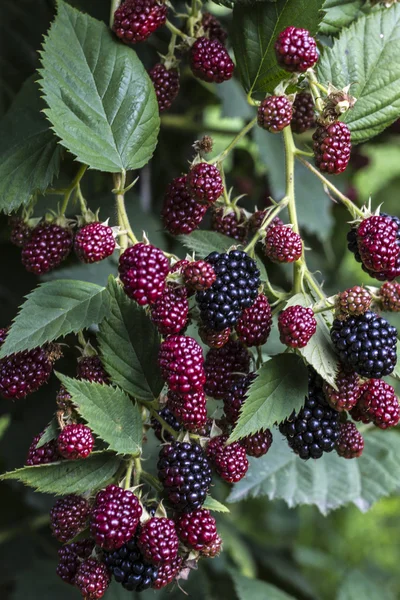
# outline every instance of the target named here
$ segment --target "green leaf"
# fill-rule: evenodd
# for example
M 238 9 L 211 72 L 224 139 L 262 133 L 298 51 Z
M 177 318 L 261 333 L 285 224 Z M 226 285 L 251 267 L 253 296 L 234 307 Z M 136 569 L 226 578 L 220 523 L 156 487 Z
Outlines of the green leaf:
M 400 63 L 398 59 L 400 51 L 400 5 L 395 5 L 389 10 L 380 10 L 369 15 L 361 17 L 347 29 L 344 29 L 331 48 L 326 48 L 317 66 L 319 81 L 324 84 L 330 82 L 340 89 L 352 83 L 351 94 L 358 99 L 355 105 L 342 119 L 348 124 L 352 134 L 352 142 L 356 144 L 364 142 L 379 133 L 397 119 L 400 112 Z
M 114 278 L 110 278 L 108 289 L 111 300 L 111 307 L 110 314 L 100 325 L 100 332 L 98 336 L 104 365 L 114 382 L 126 392 L 141 400 L 150 401 L 159 396 L 164 384 L 157 364 L 160 341 L 160 335 L 144 309 L 128 298 L 121 287 Z
M 10 109 L 0 123 L 0 211 L 9 213 L 28 203 L 33 193 L 44 191 L 51 183 L 54 177 L 58 174 L 61 154 L 61 149 L 42 112 L 45 106 L 39 95 L 39 90 L 33 75 L 23 86 Z
M 46 38 L 42 55 L 41 85 L 49 108 L 45 112 L 61 142 L 81 162 L 101 171 L 112 172 L 140 168 L 149 161 L 156 145 L 159 128 L 159 112 L 153 85 L 142 64 L 133 49 L 119 42 L 105 24 L 74 9 L 64 2 L 59 0 L 57 16 Z
M 293 411 L 298 412 L 303 405 L 307 392 L 308 380 L 307 371 L 304 364 L 299 357 L 294 354 L 282 354 L 274 357 L 262 366 L 257 372 L 257 377 L 250 387 L 245 401 L 241 409 L 238 421 L 230 437 L 230 442 L 232 442 L 263 429 L 271 428 L 275 423 L 279 423 L 291 415 Z
M 212 497 L 208 495 L 202 507 L 211 511 L 219 512 L 224 513 L 228 513 L 230 512 L 229 508 Z
M 109 311 L 109 297 L 106 288 L 82 281 L 60 280 L 42 284 L 32 292 L 28 296 L 13 324 L 2 347 L 0 355 L 1 358 L 16 352 L 37 347 L 71 333 L 75 333 L 94 324 L 100 323 Z
M 249 458 L 250 466 L 245 478 L 235 485 L 227 502 L 236 502 L 249 497 L 268 496 L 269 500 L 282 499 L 291 507 L 302 505 L 315 505 L 324 514 L 351 503 L 357 506 L 364 513 L 379 499 L 392 493 L 400 487 L 400 465 L 398 458 L 400 451 L 400 435 L 395 431 L 382 431 L 378 430 L 365 433 L 365 447 L 362 455 L 359 459 L 346 460 L 340 457 L 334 452 L 325 455 L 320 459 L 312 461 L 303 461 L 290 450 L 286 441 L 278 431 L 274 432 L 274 441 L 267 455 L 258 459 Z
M 78 494 L 103 488 L 116 473 L 120 464 L 120 459 L 114 455 L 104 452 L 94 452 L 86 459 L 82 460 L 64 461 L 37 466 L 27 466 L 1 475 L 0 480 L 16 480 L 41 492 L 59 495 L 64 495 L 73 493 Z
M 238 596 L 239 600 L 249 600 L 250 597 L 253 600 L 294 600 L 294 597 L 289 595 L 276 587 L 263 581 L 242 576 L 232 570 L 230 570 L 235 585 L 235 589 Z
M 362 202 L 367 202 L 371 196 L 377 200 L 376 195 L 394 180 L 400 176 L 400 148 L 398 144 L 394 143 L 390 144 L 386 143 L 377 145 L 371 144 L 365 145 L 362 150 L 363 156 L 368 157 L 369 161 L 368 165 L 356 172 L 354 179 L 354 183 Z M 378 200 L 379 204 L 382 201 Z
M 324 0 L 278 0 L 274 3 L 258 3 L 252 6 L 235 5 L 233 12 L 232 40 L 239 76 L 246 91 L 250 93 L 271 92 L 280 81 L 289 75 L 278 66 L 275 56 L 274 44 L 279 33 L 287 27 L 291 25 L 308 29 L 312 34 L 316 33 L 322 15 L 320 11 Z
M 141 451 L 142 435 L 142 420 L 138 408 L 122 390 L 97 383 L 72 379 L 60 374 L 56 374 L 71 396 L 73 402 L 79 413 L 96 435 L 109 445 L 109 449 L 121 454 L 139 455 Z
M 3 415 L 0 419 L 0 439 L 3 437 L 11 423 L 11 415 Z M 229 513 L 229 509 L 227 509 L 228 511 Z
M 326 0 L 323 6 L 323 9 L 325 13 L 319 28 L 319 32 L 326 35 L 335 35 L 340 32 L 343 28 L 347 27 L 354 21 L 367 12 L 369 13 L 373 8 L 365 3 L 364 0 Z
M 374 574 L 368 572 L 356 570 L 350 570 L 345 576 L 338 589 L 337 600 L 358 600 L 362 599 L 369 600 L 395 600 L 395 595 L 385 586 L 380 583 L 378 583 Z
M 46 428 L 36 446 L 37 449 L 42 447 L 45 444 L 57 438 L 60 432 L 58 423 L 56 417 L 54 417 Z

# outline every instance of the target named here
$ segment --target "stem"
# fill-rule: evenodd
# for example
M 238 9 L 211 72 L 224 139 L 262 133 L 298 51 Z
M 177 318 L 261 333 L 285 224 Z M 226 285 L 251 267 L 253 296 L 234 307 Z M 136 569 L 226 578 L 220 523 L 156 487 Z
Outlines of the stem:
M 314 290 L 314 291 L 320 299 L 325 300 L 326 296 L 325 295 L 311 273 L 306 269 L 304 272 L 304 277 L 305 277 L 310 288 Z
M 267 228 L 272 221 L 278 214 L 282 210 L 288 205 L 289 198 L 285 196 L 273 210 L 266 217 L 262 223 L 259 229 L 252 239 L 246 247 L 244 251 L 248 253 L 252 251 L 255 246 L 262 236 L 262 234 Z
M 262 365 L 263 363 L 262 349 L 261 346 L 257 346 L 256 348 L 257 352 L 257 359 L 256 366 L 258 370 Z
M 176 439 L 178 435 L 178 432 L 173 429 L 158 413 L 149 403 L 143 401 L 139 401 L 147 407 L 152 417 L 156 419 L 161 425 L 163 429 L 164 429 L 169 433 Z
M 83 216 L 88 210 L 87 205 L 82 193 L 80 184 L 78 182 L 77 191 L 77 196 L 80 204 L 80 208 Z
M 129 459 L 125 477 L 124 489 L 127 490 L 131 487 L 131 482 L 132 474 L 135 463 L 136 458 L 133 458 Z
M 121 0 L 111 0 L 110 17 L 110 29 L 114 28 L 113 27 L 114 21 L 114 15 L 116 10 L 117 10 L 121 3 Z
M 152 475 L 143 470 L 141 473 L 141 479 L 144 481 L 156 490 L 156 491 L 161 492 L 163 488 L 162 487 L 161 483 Z
M 125 233 L 119 237 L 119 241 L 122 251 L 126 249 L 128 245 L 128 236 L 135 245 L 138 241 L 131 228 L 128 216 L 126 211 L 125 200 L 123 191 L 125 187 L 126 176 L 125 172 L 114 174 L 114 181 L 116 202 L 117 208 L 118 222 L 120 226 L 126 233 Z
M 342 204 L 344 204 L 351 215 L 354 219 L 358 217 L 363 218 L 364 216 L 362 211 L 346 196 L 342 193 L 321 173 L 306 160 L 298 156 L 298 160 L 305 166 L 317 177 L 335 194 Z
M 295 233 L 299 234 L 299 229 L 295 199 L 294 176 L 294 160 L 296 152 L 296 148 L 294 142 L 290 125 L 283 130 L 283 134 L 285 147 L 286 181 L 286 196 L 288 199 L 288 207 L 289 219 Z M 293 278 L 293 293 L 300 293 L 302 288 L 302 275 L 304 262 L 304 249 L 303 247 L 302 257 L 293 264 L 294 269 Z
M 319 87 L 319 83 L 314 72 L 311 70 L 307 72 L 307 77 L 310 88 L 314 101 L 316 107 L 319 112 L 322 113 L 324 109 L 324 103 L 321 97 Z
M 235 147 L 244 136 L 256 125 L 257 121 L 257 117 L 256 117 L 246 125 L 233 139 L 226 149 L 216 157 L 209 162 L 212 164 L 223 161 Z
M 81 164 L 77 174 L 72 182 L 69 187 L 65 190 L 64 199 L 60 209 L 60 215 L 64 215 L 68 206 L 69 201 L 72 193 L 79 184 L 85 173 L 88 167 L 89 166 Z
M 170 31 L 177 36 L 181 37 L 183 40 L 188 41 L 192 39 L 176 27 L 168 20 L 167 20 L 165 24 Z
M 136 486 L 140 484 L 142 469 L 141 458 L 139 457 L 135 457 L 134 460 L 134 469 L 135 467 L 134 476 L 134 486 Z

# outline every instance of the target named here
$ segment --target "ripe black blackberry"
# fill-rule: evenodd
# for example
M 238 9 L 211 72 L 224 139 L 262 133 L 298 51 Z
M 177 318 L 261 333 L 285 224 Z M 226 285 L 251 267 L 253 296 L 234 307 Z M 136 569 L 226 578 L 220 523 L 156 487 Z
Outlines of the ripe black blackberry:
M 236 240 L 242 244 L 246 241 L 248 235 L 249 223 L 243 209 L 237 208 L 235 211 L 233 208 L 228 210 L 224 207 L 218 207 L 212 211 L 211 229 Z
M 290 124 L 292 119 L 292 103 L 284 96 L 269 96 L 264 99 L 258 108 L 258 114 L 257 119 L 259 127 L 260 127 L 272 133 L 278 133 Z
M 324 397 L 322 388 L 311 380 L 309 384 L 308 396 L 306 396 L 304 407 L 300 409 L 298 414 L 294 413 L 287 419 L 279 425 L 279 430 L 286 438 L 290 447 L 300 458 L 305 459 L 313 458 L 316 459 L 322 457 L 323 452 L 329 452 L 333 451 L 339 436 L 340 426 L 339 413 L 330 408 Z
M 216 399 L 223 399 L 234 383 L 243 375 L 248 373 L 250 369 L 250 355 L 246 347 L 239 341 L 230 340 L 221 348 L 213 348 L 207 353 L 204 365 L 206 376 L 206 382 L 204 386 L 204 390 L 206 394 Z
M 205 453 L 199 445 L 182 442 L 176 442 L 162 447 L 157 465 L 158 471 L 158 476 L 163 486 L 165 495 L 171 507 L 177 511 L 187 513 L 200 508 L 205 501 L 211 482 L 211 468 Z
M 177 96 L 180 88 L 179 73 L 177 69 L 173 68 L 167 69 L 165 65 L 161 63 L 157 63 L 149 72 L 149 76 L 153 83 L 157 98 L 160 113 L 170 108 L 173 102 Z
M 315 126 L 315 111 L 314 102 L 311 94 L 307 92 L 299 92 L 296 96 L 293 106 L 293 113 L 291 123 L 291 127 L 293 132 L 300 134 Z
M 159 421 L 154 417 L 151 420 L 151 425 L 156 436 L 161 442 L 173 442 L 174 438 L 171 433 L 164 429 Z M 160 417 L 171 427 L 176 431 L 181 431 L 181 424 L 176 418 L 172 412 L 165 406 L 159 413 Z
M 331 331 L 331 339 L 342 364 L 356 371 L 359 375 L 369 378 L 380 378 L 390 374 L 394 369 L 397 362 L 396 346 L 397 342 L 397 330 L 384 319 L 373 312 L 369 311 L 358 317 L 349 317 L 346 321 L 334 320 Z
M 209 289 L 197 292 L 196 298 L 200 311 L 201 319 L 204 325 L 211 330 L 218 331 L 234 326 L 245 308 L 251 307 L 257 297 L 260 284 L 260 274 L 255 262 L 244 251 L 233 250 L 227 254 L 211 253 L 205 260 L 212 265 L 217 277 L 215 281 Z

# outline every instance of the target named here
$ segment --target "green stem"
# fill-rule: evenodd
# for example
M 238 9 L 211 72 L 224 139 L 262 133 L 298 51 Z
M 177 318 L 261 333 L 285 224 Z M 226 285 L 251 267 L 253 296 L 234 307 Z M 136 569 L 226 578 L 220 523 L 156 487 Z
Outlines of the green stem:
M 110 29 L 114 28 L 113 27 L 114 21 L 114 15 L 116 10 L 117 10 L 121 3 L 121 0 L 111 0 L 110 17 Z
M 314 314 L 317 314 L 325 312 L 334 310 L 335 308 L 335 306 L 333 305 L 329 305 L 322 308 L 319 308 L 315 310 L 313 310 Z
M 125 171 L 114 175 L 115 196 L 116 200 L 117 212 L 119 226 L 126 232 L 119 237 L 119 243 L 122 251 L 126 249 L 128 245 L 128 236 L 134 245 L 139 242 L 138 241 L 132 230 L 126 210 L 124 192 L 126 177 Z
M 163 488 L 162 487 L 161 483 L 152 475 L 143 470 L 142 469 L 141 475 L 141 479 L 154 488 L 157 492 L 161 492 Z
M 288 199 L 288 207 L 289 219 L 295 233 L 299 234 L 299 229 L 296 206 L 294 182 L 294 168 L 296 149 L 293 138 L 292 132 L 290 126 L 287 126 L 283 131 L 285 150 L 286 178 L 286 196 Z M 304 248 L 300 259 L 294 262 L 293 266 L 294 270 L 293 277 L 293 294 L 300 293 L 302 288 L 302 275 L 304 262 Z
M 213 159 L 209 162 L 212 164 L 223 161 L 235 147 L 244 136 L 256 125 L 257 121 L 257 117 L 256 117 L 251 121 L 235 136 L 226 149 Z
M 178 435 L 178 432 L 173 429 L 159 414 L 151 405 L 151 404 L 143 401 L 139 401 L 147 407 L 152 417 L 156 419 L 161 425 L 163 429 L 164 429 L 169 433 L 176 439 Z
M 257 361 L 256 365 L 257 369 L 261 368 L 261 367 L 263 363 L 262 348 L 259 346 L 256 347 L 257 353 Z
M 125 490 L 129 489 L 131 486 L 132 473 L 134 468 L 136 458 L 133 458 L 129 459 L 128 464 L 126 471 L 124 487 Z
M 74 190 L 76 189 L 84 175 L 88 167 L 88 166 L 82 164 L 79 169 L 77 174 L 72 182 L 69 187 L 65 190 L 64 199 L 60 209 L 60 215 L 64 215 L 68 206 L 69 201 Z
M 82 193 L 80 184 L 78 184 L 77 189 L 77 195 L 79 202 L 82 215 L 84 215 L 88 210 L 87 204 L 84 197 Z
M 317 282 L 315 280 L 313 276 L 308 269 L 304 269 L 304 277 L 306 278 L 309 288 L 313 290 L 320 299 L 325 300 L 326 298 L 325 294 L 324 293 L 321 289 Z
M 181 37 L 183 40 L 188 41 L 192 39 L 176 27 L 168 20 L 167 20 L 165 24 L 170 31 L 177 36 Z
M 134 486 L 136 486 L 140 484 L 141 477 L 142 471 L 142 467 L 141 458 L 139 457 L 135 457 L 134 460 Z
M 261 238 L 263 233 L 267 228 L 272 221 L 279 213 L 282 210 L 288 205 L 289 198 L 285 196 L 273 210 L 266 217 L 262 223 L 259 229 L 253 237 L 252 239 L 246 247 L 244 251 L 248 253 L 252 253 L 253 249 Z
M 320 94 L 319 86 L 318 81 L 314 72 L 311 70 L 307 72 L 307 77 L 310 88 L 314 101 L 316 107 L 319 112 L 322 113 L 324 109 L 324 103 Z

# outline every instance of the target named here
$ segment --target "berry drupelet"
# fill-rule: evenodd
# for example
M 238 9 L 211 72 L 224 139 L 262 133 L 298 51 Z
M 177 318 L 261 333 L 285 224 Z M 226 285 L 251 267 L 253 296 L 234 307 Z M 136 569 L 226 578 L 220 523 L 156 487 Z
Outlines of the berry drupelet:
M 244 310 L 236 325 L 236 330 L 239 340 L 248 347 L 260 346 L 266 343 L 270 333 L 272 325 L 272 311 L 268 299 L 264 294 L 260 294 L 256 299 L 252 306 Z
M 206 377 L 203 365 L 204 359 L 201 346 L 191 337 L 179 335 L 175 335 L 169 337 L 161 344 L 158 357 L 158 361 L 163 379 L 166 381 L 170 389 L 178 393 L 183 394 L 199 390 L 203 387 Z
M 55 462 L 56 462 L 62 459 L 61 455 L 59 453 L 57 444 L 57 440 L 51 440 L 47 442 L 38 448 L 37 446 L 41 438 L 45 432 L 44 431 L 36 436 L 33 440 L 29 448 L 27 457 L 25 463 L 28 466 L 33 466 Z
M 306 308 L 299 305 L 295 305 L 289 307 L 280 313 L 278 320 L 278 325 L 280 336 L 280 341 L 286 345 L 295 348 L 302 348 L 306 346 L 311 338 L 315 334 L 317 323 L 311 308 Z
M 153 322 L 157 327 L 162 336 L 166 336 L 179 333 L 186 325 L 188 317 L 189 307 L 186 288 L 167 285 L 163 292 L 151 307 L 151 318 Z
M 155 0 L 127 0 L 117 8 L 114 14 L 113 32 L 124 42 L 128 44 L 134 44 L 146 40 L 149 36 L 166 22 L 167 14 L 167 8 L 163 1 Z
M 80 261 L 88 264 L 101 261 L 112 255 L 116 247 L 116 244 L 113 231 L 111 227 L 105 224 L 98 222 L 93 222 L 82 227 L 77 231 L 74 242 L 74 250 Z
M 157 63 L 149 72 L 149 76 L 153 83 L 158 103 L 160 113 L 169 109 L 178 95 L 180 87 L 179 74 L 178 70 L 174 68 L 167 69 L 165 65 L 161 63 Z
M 379 379 L 371 379 L 362 385 L 360 390 L 361 394 L 356 408 L 371 422 L 376 426 L 382 429 L 386 429 L 397 425 L 400 419 L 400 408 L 399 401 L 392 386 Z
M 110 576 L 106 566 L 94 558 L 88 558 L 81 563 L 77 569 L 74 581 L 75 585 L 79 590 L 85 600 L 97 600 L 103 597 L 110 583 Z
M 381 306 L 384 311 L 396 312 L 400 312 L 400 284 L 396 282 L 385 282 L 381 287 L 379 291 L 379 295 Z
M 224 207 L 217 207 L 212 212 L 211 229 L 238 241 L 238 242 L 243 243 L 247 240 L 249 224 L 244 210 L 236 207 L 236 210 L 232 209 L 227 209 Z
M 202 26 L 209 39 L 214 40 L 214 39 L 218 40 L 221 44 L 225 44 L 227 37 L 227 32 L 223 29 L 221 24 L 219 20 L 215 16 L 208 12 L 203 14 L 202 21 Z
M 55 223 L 41 222 L 33 229 L 30 237 L 24 246 L 22 252 L 22 263 L 27 271 L 31 272 L 37 275 L 42 275 L 56 268 L 70 254 L 73 244 L 73 234 L 71 229 L 67 227 L 63 227 Z
M 124 251 L 119 260 L 119 275 L 124 287 L 124 292 L 142 306 L 153 303 L 163 292 L 165 285 L 165 279 L 169 271 L 169 262 L 167 258 L 161 250 L 149 244 L 138 243 Z
M 315 65 L 319 57 L 316 41 L 307 30 L 290 26 L 280 33 L 275 44 L 275 50 L 278 63 L 285 70 L 291 72 L 304 72 Z
M 301 257 L 303 249 L 303 244 L 300 235 L 294 231 L 290 226 L 275 226 L 273 227 L 269 227 L 265 238 L 264 249 L 266 256 L 272 261 L 276 263 L 290 263 L 296 261 Z
M 77 369 L 76 374 L 77 379 L 84 380 L 96 383 L 107 384 L 109 383 L 109 379 L 108 375 L 105 370 L 101 358 L 97 355 L 92 356 L 84 356 L 78 359 Z
M 350 160 L 351 144 L 351 135 L 348 126 L 342 122 L 335 122 L 328 125 L 319 125 L 313 135 L 313 144 L 315 163 L 318 169 L 329 174 L 338 174 L 344 172 Z
M 223 399 L 234 383 L 243 375 L 247 374 L 250 369 L 250 354 L 244 345 L 238 341 L 230 340 L 223 347 L 218 349 L 214 348 L 208 351 L 204 365 L 206 376 L 206 382 L 204 386 L 204 390 L 206 394 L 216 399 Z
M 344 320 L 349 316 L 358 316 L 363 314 L 370 309 L 372 299 L 371 295 L 366 288 L 355 286 L 337 294 L 335 301 L 336 315 L 340 320 Z
M 170 183 L 165 196 L 162 212 L 162 216 L 164 227 L 173 235 L 184 234 L 188 234 L 197 229 L 207 210 L 208 206 L 201 204 L 188 192 L 187 185 L 187 176 L 176 178 Z
M 164 563 L 170 563 L 174 561 L 178 555 L 179 541 L 174 521 L 164 517 L 152 517 L 141 526 L 137 539 L 137 545 L 145 560 L 157 566 Z
M 190 65 L 194 76 L 204 81 L 211 83 L 221 83 L 232 78 L 234 70 L 234 64 L 223 44 L 216 39 L 209 39 L 205 37 L 200 37 L 194 43 L 190 51 Z
M 235 483 L 241 480 L 245 475 L 248 469 L 249 464 L 246 455 L 246 450 L 237 441 L 225 446 L 229 436 L 223 435 L 212 438 L 207 447 L 207 454 L 218 475 L 225 481 L 229 483 Z
M 235 425 L 239 417 L 241 409 L 247 396 L 247 393 L 251 384 L 256 378 L 256 373 L 251 373 L 246 376 L 242 376 L 236 380 L 227 392 L 223 395 L 224 408 L 224 412 L 227 420 L 230 424 Z
M 163 427 L 159 420 L 152 416 L 151 425 L 153 429 L 155 436 L 162 442 L 174 442 L 174 436 L 165 429 Z M 158 414 L 169 426 L 177 432 L 181 430 L 181 424 L 174 415 L 168 407 L 164 407 Z
M 81 541 L 76 542 L 62 546 L 58 551 L 59 562 L 56 571 L 57 575 L 67 584 L 74 585 L 77 570 L 82 560 L 89 558 L 92 553 L 94 546 L 94 541 L 86 539 Z
M 47 347 L 45 348 L 36 348 L 32 350 L 26 350 L 6 357 L 0 360 L 0 394 L 3 398 L 14 399 L 21 399 L 35 392 L 46 383 L 49 379 L 53 369 L 53 361 Z
M 211 515 L 209 511 L 205 509 L 198 509 L 198 510 L 180 516 L 176 523 L 177 532 L 180 539 L 186 547 L 198 551 L 214 542 L 217 537 L 216 521 Z
M 138 547 L 136 538 L 132 538 L 120 548 L 104 554 L 104 562 L 115 581 L 121 584 L 123 588 L 129 591 L 135 591 L 140 592 L 151 587 L 157 579 L 158 573 L 158 567 L 147 562 L 144 558 Z
M 207 423 L 207 414 L 206 397 L 202 389 L 197 391 L 186 394 L 179 395 L 169 389 L 167 397 L 168 397 L 167 405 L 170 410 L 186 430 L 191 431 L 196 431 Z
M 266 454 L 270 448 L 272 443 L 273 439 L 271 431 L 267 429 L 267 430 L 258 432 L 252 435 L 247 436 L 240 441 L 241 446 L 245 449 L 247 455 L 253 457 L 258 458 Z
M 72 424 L 66 425 L 59 435 L 57 440 L 58 450 L 61 456 L 69 460 L 84 459 L 90 455 L 93 449 L 94 444 L 94 440 L 92 432 L 88 426 L 78 423 L 74 423 Z
M 349 411 L 356 405 L 360 395 L 360 383 L 358 375 L 354 371 L 346 369 L 340 364 L 338 373 L 335 379 L 337 390 L 333 388 L 330 384 L 324 381 L 323 388 L 326 398 L 330 406 L 339 412 L 344 411 Z
M 89 513 L 90 508 L 88 503 L 83 497 L 72 494 L 56 501 L 50 512 L 50 523 L 53 534 L 60 542 L 66 542 L 70 540 L 85 528 Z
M 182 567 L 183 558 L 178 555 L 174 561 L 162 564 L 158 568 L 158 573 L 155 580 L 152 585 L 152 589 L 161 589 L 165 587 L 175 579 L 177 578 Z
M 311 94 L 307 92 L 299 92 L 296 96 L 293 106 L 293 113 L 291 123 L 292 132 L 299 134 L 303 133 L 311 128 L 315 127 L 315 113 L 314 102 Z
M 192 290 L 198 291 L 202 291 L 210 288 L 216 279 L 216 274 L 212 265 L 204 260 L 194 262 L 190 262 L 183 270 L 183 277 L 185 285 Z
M 257 118 L 258 126 L 272 133 L 279 133 L 286 127 L 290 125 L 292 118 L 292 104 L 286 96 L 269 96 L 264 99 L 258 108 Z
M 340 423 L 339 436 L 336 445 L 336 451 L 339 456 L 348 459 L 357 458 L 361 456 L 364 448 L 364 440 L 362 435 L 358 430 L 355 424 L 351 422 L 346 422 L 344 423 Z
M 219 170 L 216 166 L 204 162 L 200 162 L 191 167 L 187 177 L 187 185 L 189 193 L 200 202 L 210 204 L 212 204 L 223 194 L 224 188 L 221 175 Z

